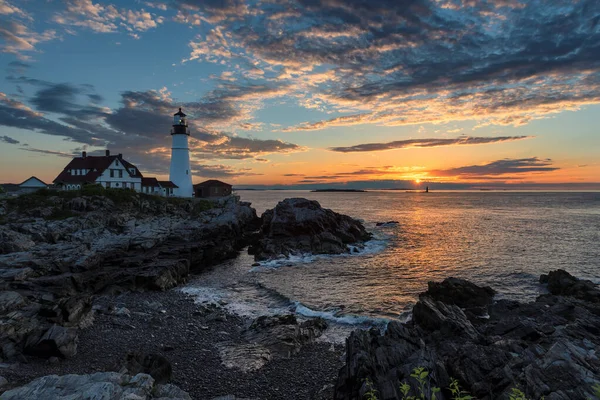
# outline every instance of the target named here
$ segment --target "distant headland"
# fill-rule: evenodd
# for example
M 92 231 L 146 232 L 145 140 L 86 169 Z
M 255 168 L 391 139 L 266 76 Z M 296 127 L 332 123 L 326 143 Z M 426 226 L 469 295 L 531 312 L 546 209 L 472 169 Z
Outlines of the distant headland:
M 354 193 L 357 192 L 362 193 L 367 192 L 366 190 L 354 189 L 335 189 L 331 188 L 333 189 L 318 189 L 310 191 L 312 192 L 350 192 Z

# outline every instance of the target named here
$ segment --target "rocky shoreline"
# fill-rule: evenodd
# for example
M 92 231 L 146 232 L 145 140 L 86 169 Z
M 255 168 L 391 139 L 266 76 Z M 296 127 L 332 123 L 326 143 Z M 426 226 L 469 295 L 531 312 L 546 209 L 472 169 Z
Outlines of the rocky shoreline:
M 430 282 L 428 290 L 420 295 L 419 300 L 413 309 L 413 319 L 407 323 L 391 322 L 383 336 L 376 331 L 356 331 L 347 339 L 345 361 L 338 378 L 334 398 L 338 400 L 362 399 L 370 389 L 367 382 L 371 382 L 379 400 L 402 399 L 401 381 L 409 384 L 413 393 L 418 393 L 418 382 L 410 376 L 415 369 L 421 367 L 428 371 L 427 385 L 443 389 L 436 397 L 441 400 L 454 398 L 448 390 L 452 378 L 457 380 L 461 387 L 477 399 L 542 399 L 551 400 L 592 399 L 600 397 L 600 359 L 595 352 L 600 346 L 600 289 L 590 281 L 579 280 L 562 269 L 540 276 L 540 282 L 548 285 L 549 293 L 538 297 L 535 302 L 524 303 L 508 300 L 494 300 L 494 289 L 480 286 L 461 279 L 449 278 L 440 283 Z M 515 389 L 520 391 L 527 397 L 514 397 Z
M 454 399 L 448 389 L 453 379 L 477 399 L 509 399 L 513 389 L 522 390 L 529 399 L 561 400 L 593 398 L 600 375 L 600 360 L 595 352 L 600 344 L 600 290 L 593 282 L 580 280 L 559 269 L 539 278 L 551 292 L 530 303 L 494 299 L 495 290 L 451 277 L 440 283 L 430 282 L 428 290 L 421 294 L 408 323 L 391 322 L 383 336 L 377 329 L 353 331 L 344 346 L 318 341 L 328 324 L 320 319 L 298 320 L 295 315 L 262 316 L 251 320 L 227 312 L 222 304 L 199 304 L 175 287 L 222 261 L 236 256 L 244 245 L 260 261 L 307 253 L 341 254 L 360 248 L 371 236 L 359 221 L 321 208 L 317 202 L 301 199 L 286 199 L 258 218 L 250 205 L 233 197 L 210 203 L 198 200 L 161 199 L 125 191 L 108 191 L 102 194 L 39 193 L 0 203 L 0 388 L 0 399 L 50 399 L 60 395 L 114 399 L 310 399 L 359 400 L 369 393 L 381 400 L 403 399 L 403 390 L 420 390 L 411 375 L 416 367 L 428 370 L 427 387 L 441 387 L 436 399 Z
M 109 387 L 113 397 L 131 382 L 145 381 L 145 390 L 162 391 L 160 384 L 172 381 L 191 393 L 194 398 L 209 398 L 232 393 L 249 398 L 331 398 L 332 381 L 340 361 L 340 347 L 314 341 L 327 326 L 322 320 L 297 321 L 295 316 L 261 317 L 253 321 L 229 314 L 217 305 L 201 309 L 178 291 L 168 290 L 187 281 L 191 275 L 236 255 L 242 247 L 251 244 L 263 254 L 260 258 L 279 257 L 308 250 L 318 253 L 336 254 L 350 251 L 350 244 L 361 245 L 369 236 L 360 222 L 321 208 L 318 203 L 300 199 L 288 199 L 280 203 L 278 223 L 290 231 L 275 230 L 272 218 L 259 219 L 250 205 L 232 196 L 218 201 L 163 199 L 123 190 L 105 190 L 90 188 L 79 193 L 43 191 L 0 202 L 0 378 L 0 389 L 10 388 L 46 374 L 89 374 L 67 378 L 42 378 L 30 383 L 18 392 L 9 391 L 7 396 L 28 396 L 39 391 L 59 393 L 44 385 L 74 383 L 102 391 Z M 120 375 L 90 375 L 99 371 L 119 371 Z

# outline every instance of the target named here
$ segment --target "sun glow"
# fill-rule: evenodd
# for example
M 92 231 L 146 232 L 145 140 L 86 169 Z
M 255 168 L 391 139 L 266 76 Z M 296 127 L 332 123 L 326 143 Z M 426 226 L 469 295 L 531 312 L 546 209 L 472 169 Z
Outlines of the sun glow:
M 422 183 L 420 182 L 422 181 L 418 178 L 414 180 L 416 181 L 415 182 L 418 184 Z

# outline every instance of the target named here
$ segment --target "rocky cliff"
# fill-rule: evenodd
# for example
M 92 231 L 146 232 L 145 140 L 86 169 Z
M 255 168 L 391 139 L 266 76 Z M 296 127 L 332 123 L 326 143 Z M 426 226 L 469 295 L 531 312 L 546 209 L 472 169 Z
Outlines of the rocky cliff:
M 234 197 L 219 201 L 168 199 L 144 195 L 125 190 L 108 190 L 99 195 L 45 191 L 0 201 L 0 359 L 11 360 L 23 353 L 45 357 L 69 357 L 77 351 L 77 328 L 89 325 L 93 317 L 90 295 L 118 293 L 127 290 L 165 290 L 185 281 L 189 273 L 234 256 L 247 242 L 247 234 L 258 228 L 258 218 L 249 203 L 240 202 Z
M 413 393 L 417 393 L 416 380 L 410 377 L 414 368 L 423 367 L 429 371 L 428 385 L 445 389 L 436 398 L 441 399 L 452 398 L 447 390 L 451 377 L 457 379 L 461 386 L 477 399 L 508 399 L 513 389 L 520 389 L 531 399 L 561 400 L 593 398 L 594 385 L 600 381 L 600 360 L 596 353 L 600 345 L 600 291 L 592 282 L 579 280 L 561 270 L 542 276 L 541 281 L 548 284 L 549 294 L 539 296 L 535 302 L 525 304 L 508 300 L 493 301 L 494 291 L 490 288 L 482 288 L 464 280 L 450 278 L 441 283 L 430 283 L 429 290 L 421 295 L 413 310 L 413 320 L 406 324 L 392 322 L 383 336 L 377 331 L 355 331 L 346 341 L 346 364 L 340 371 L 334 399 L 362 399 L 367 390 L 367 380 L 371 380 L 380 400 L 401 399 L 400 383 L 405 381 L 412 385 Z

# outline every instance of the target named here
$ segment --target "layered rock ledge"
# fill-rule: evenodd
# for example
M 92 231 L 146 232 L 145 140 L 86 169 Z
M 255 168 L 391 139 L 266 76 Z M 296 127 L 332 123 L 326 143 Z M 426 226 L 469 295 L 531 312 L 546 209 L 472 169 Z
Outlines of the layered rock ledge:
M 450 278 L 440 283 L 430 283 L 428 291 L 422 294 L 414 308 L 412 321 L 405 323 L 392 322 L 383 336 L 376 330 L 353 332 L 347 340 L 345 365 L 340 371 L 335 390 L 334 399 L 362 399 L 367 391 L 367 380 L 372 381 L 379 400 L 402 399 L 400 384 L 405 381 L 413 386 L 413 393 L 418 393 L 415 380 L 409 377 L 415 367 L 425 367 L 429 372 L 429 384 L 433 387 L 448 388 L 451 378 L 457 379 L 461 386 L 477 399 L 509 399 L 512 389 L 517 388 L 533 399 L 560 400 L 593 398 L 593 386 L 600 381 L 600 360 L 596 353 L 600 345 L 600 291 L 593 282 L 580 280 L 559 269 L 541 277 L 541 282 L 548 284 L 549 294 L 541 295 L 533 302 L 525 304 L 508 300 L 493 301 L 494 291 L 490 288 L 483 288 L 461 279 Z M 450 393 L 444 389 L 437 395 L 437 399 L 450 399 Z
M 259 261 L 308 253 L 315 254 L 341 254 L 350 252 L 353 248 L 360 247 L 372 237 L 361 222 L 345 215 L 339 214 L 331 210 L 322 208 L 318 202 L 301 198 L 290 198 L 279 202 L 275 208 L 264 212 L 262 216 L 262 224 L 258 239 L 248 251 Z
M 192 400 L 188 394 L 174 385 L 158 385 L 150 375 L 142 374 L 131 376 L 114 372 L 105 372 L 86 375 L 66 375 L 62 376 L 52 375 L 39 378 L 24 386 L 7 391 L 1 396 L 2 400 L 43 400 L 58 399 L 81 400 L 95 399 L 110 400 L 148 400 L 152 399 L 163 400 Z
M 119 293 L 128 290 L 165 290 L 186 281 L 188 274 L 237 255 L 239 250 L 247 244 L 248 234 L 258 228 L 258 217 L 249 204 L 232 197 L 215 202 L 196 199 L 166 199 L 125 190 L 107 190 L 101 195 L 82 195 L 78 193 L 44 191 L 0 201 L 0 360 L 8 361 L 18 359 L 21 354 L 66 358 L 75 354 L 77 347 L 77 329 L 89 326 L 93 319 L 91 295 Z

